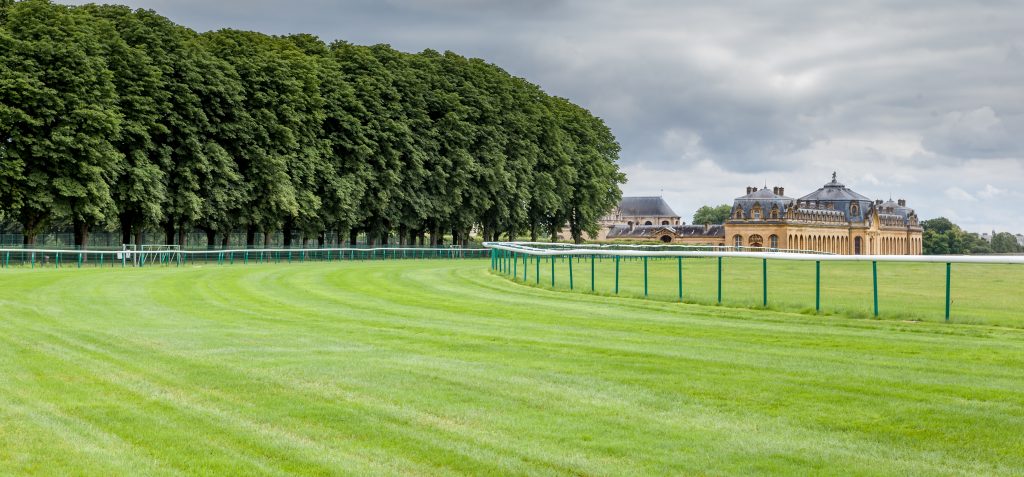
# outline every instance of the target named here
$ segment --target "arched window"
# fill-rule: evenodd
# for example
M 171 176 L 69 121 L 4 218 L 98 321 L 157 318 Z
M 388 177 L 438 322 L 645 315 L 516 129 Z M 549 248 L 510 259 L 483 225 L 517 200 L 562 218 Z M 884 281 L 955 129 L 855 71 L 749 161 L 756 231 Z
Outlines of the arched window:
M 734 213 L 734 218 L 737 219 L 743 219 L 743 211 L 742 207 L 737 207 Z
M 749 236 L 748 243 L 750 247 L 763 247 L 763 237 L 757 234 Z
M 776 235 L 771 235 L 769 238 L 769 247 L 773 250 L 779 249 L 778 248 L 778 236 Z
M 851 207 L 850 212 L 852 216 L 859 216 L 860 212 L 859 205 L 855 202 L 851 204 Z
M 738 234 L 734 236 L 734 246 L 738 248 L 743 246 L 743 241 L 742 236 Z
M 754 220 L 761 220 L 762 216 L 762 210 L 760 206 L 759 205 L 755 205 L 752 209 L 751 214 L 751 218 Z
M 664 219 L 661 223 L 661 225 L 668 226 L 666 225 L 670 225 L 669 221 L 665 220 Z
M 862 254 L 862 241 L 861 237 L 855 237 L 854 240 L 854 255 L 858 255 Z
M 668 235 L 664 235 L 659 239 L 664 243 L 669 243 L 672 241 L 672 237 Z
M 651 226 L 649 225 L 653 225 L 654 224 L 650 221 L 646 221 L 644 225 Z
M 772 208 L 770 212 L 770 219 L 778 219 L 780 218 L 780 214 L 779 209 L 777 204 L 773 204 Z

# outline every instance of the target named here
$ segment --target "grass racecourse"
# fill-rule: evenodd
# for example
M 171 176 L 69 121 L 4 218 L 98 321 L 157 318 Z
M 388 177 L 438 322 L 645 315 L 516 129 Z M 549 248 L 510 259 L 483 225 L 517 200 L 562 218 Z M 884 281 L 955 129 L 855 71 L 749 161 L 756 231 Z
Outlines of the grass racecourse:
M 804 285 L 780 282 L 769 289 L 799 288 L 789 311 L 716 307 L 660 301 L 553 291 L 514 282 L 490 272 L 487 260 L 445 261 L 411 260 L 134 269 L 0 269 L 0 475 L 930 475 L 1024 475 L 1024 329 L 1013 325 L 1024 320 L 1013 300 L 971 309 L 973 324 L 953 324 L 800 313 L 808 304 Z M 855 270 L 853 288 L 870 292 L 870 280 Z M 911 295 L 925 284 L 902 281 L 891 286 Z M 753 276 L 751 299 L 759 298 L 759 275 Z M 658 284 L 672 294 L 671 274 Z M 913 308 L 890 297 L 888 307 Z M 707 294 L 697 280 L 688 290 Z

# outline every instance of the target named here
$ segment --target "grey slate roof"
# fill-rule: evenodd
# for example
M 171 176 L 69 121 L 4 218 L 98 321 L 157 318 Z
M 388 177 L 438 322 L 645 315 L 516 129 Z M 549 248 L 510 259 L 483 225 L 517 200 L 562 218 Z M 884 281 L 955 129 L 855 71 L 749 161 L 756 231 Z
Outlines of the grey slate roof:
M 834 173 L 832 180 L 817 190 L 798 199 L 801 208 L 812 207 L 816 204 L 821 207 L 831 204 L 832 209 L 844 212 L 845 220 L 858 222 L 864 219 L 865 215 L 874 202 L 867 197 L 847 188 L 844 184 L 838 182 Z M 858 203 L 858 214 L 853 214 L 851 204 Z
M 679 217 L 660 196 L 655 196 L 651 197 L 623 197 L 619 205 L 619 214 L 626 216 L 642 216 Z
M 751 211 L 756 204 L 761 207 L 765 217 L 767 217 L 774 204 L 778 208 L 780 218 L 783 216 L 788 205 L 793 202 L 792 198 L 782 195 L 777 194 L 766 186 L 759 190 L 754 191 L 744 196 L 736 198 L 731 211 L 730 219 L 734 218 L 738 206 L 743 208 L 744 217 L 749 218 Z
M 860 201 L 873 202 L 869 198 L 847 188 L 844 184 L 839 183 L 834 176 L 832 181 L 827 183 L 816 191 L 800 198 L 801 201 Z

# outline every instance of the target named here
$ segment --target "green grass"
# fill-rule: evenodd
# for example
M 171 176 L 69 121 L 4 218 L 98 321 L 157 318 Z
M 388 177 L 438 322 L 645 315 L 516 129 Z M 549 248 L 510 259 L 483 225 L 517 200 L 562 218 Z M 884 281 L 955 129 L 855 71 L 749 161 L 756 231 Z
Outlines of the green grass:
M 951 322 L 1024 327 L 1024 295 L 1021 288 L 1024 283 L 1024 266 L 995 264 L 953 264 L 951 278 Z M 879 262 L 878 267 L 879 318 L 941 322 L 945 320 L 945 264 Z M 874 317 L 871 262 L 821 262 L 820 314 L 852 317 Z M 815 314 L 815 262 L 768 260 L 768 309 Z M 722 306 L 764 308 L 762 259 L 725 258 L 723 262 Z M 683 263 L 683 302 L 714 305 L 718 303 L 717 260 L 713 258 L 684 258 Z M 648 258 L 648 300 L 679 301 L 678 262 L 676 258 Z M 619 263 L 619 296 L 644 297 L 643 258 L 623 259 Z M 594 264 L 594 292 L 605 295 L 615 295 L 615 261 L 613 257 L 597 258 Z M 577 257 L 573 262 L 573 291 L 591 292 L 591 257 Z M 564 257 L 555 257 L 555 289 L 566 290 L 570 288 L 568 260 Z M 551 260 L 543 257 L 540 267 L 540 287 L 551 288 Z M 526 269 L 526 284 L 537 285 L 536 263 L 530 256 Z M 521 254 L 513 269 L 519 282 L 523 282 L 523 262 Z
M 0 270 L 0 475 L 749 475 L 753 474 L 956 475 L 1024 475 L 1024 331 L 1007 327 L 856 319 L 565 293 L 524 286 L 489 272 L 487 260 L 464 261 L 392 261 L 133 269 Z

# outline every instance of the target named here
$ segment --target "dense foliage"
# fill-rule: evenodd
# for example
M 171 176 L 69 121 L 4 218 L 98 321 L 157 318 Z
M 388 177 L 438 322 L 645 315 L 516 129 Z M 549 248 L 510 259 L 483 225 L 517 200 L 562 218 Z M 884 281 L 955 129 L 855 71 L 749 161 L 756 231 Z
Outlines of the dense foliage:
M 0 1 L 0 220 L 19 226 L 29 244 L 43 228 L 58 225 L 74 229 L 76 244 L 83 245 L 93 228 L 120 229 L 125 243 L 146 230 L 164 230 L 168 243 L 181 243 L 186 232 L 205 230 L 209 244 L 231 232 L 245 231 L 250 245 L 260 236 L 283 230 L 287 246 L 293 238 L 323 240 L 327 231 L 351 237 L 364 232 L 371 243 L 397 236 L 401 243 L 452 234 L 460 242 L 474 229 L 488 239 L 525 233 L 547 236 L 566 225 L 578 241 L 584 232 L 596 232 L 597 220 L 618 202 L 624 177 L 617 165 L 619 147 L 607 126 L 588 111 L 480 60 L 430 50 L 410 55 L 383 45 L 364 47 L 338 41 L 329 45 L 310 35 L 276 36 L 231 30 L 198 34 L 149 11 L 113 6 L 68 7 L 43 0 Z
M 963 254 L 1010 253 L 1019 253 L 1023 250 L 1018 244 L 1015 236 L 1006 232 L 998 233 L 993 236 L 990 242 L 982 238 L 978 234 L 967 232 L 946 218 L 942 217 L 933 219 L 922 221 L 923 233 L 923 253 L 928 255 Z
M 713 207 L 706 205 L 702 206 L 694 213 L 692 223 L 700 225 L 722 224 L 729 218 L 732 208 L 729 204 L 723 204 Z

